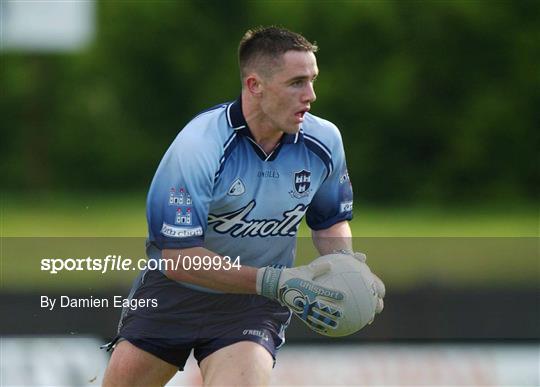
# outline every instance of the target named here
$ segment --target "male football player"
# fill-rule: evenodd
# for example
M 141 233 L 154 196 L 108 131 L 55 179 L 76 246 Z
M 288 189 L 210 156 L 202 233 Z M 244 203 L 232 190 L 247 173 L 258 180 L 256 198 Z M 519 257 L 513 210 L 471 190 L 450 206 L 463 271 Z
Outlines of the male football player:
M 104 380 L 104 386 L 135 386 L 164 385 L 178 370 L 182 370 L 192 350 L 198 362 L 205 385 L 268 385 L 277 350 L 284 342 L 284 333 L 293 312 L 315 331 L 335 328 L 344 312 L 335 307 L 343 297 L 342 292 L 317 285 L 316 278 L 331 267 L 310 265 L 293 268 L 298 225 L 305 214 L 316 247 L 321 255 L 339 251 L 352 252 L 351 231 L 348 222 L 352 217 L 352 190 L 348 177 L 341 135 L 334 124 L 308 113 L 315 99 L 314 84 L 319 72 L 315 55 L 317 47 L 300 35 L 282 28 L 268 27 L 248 31 L 239 44 L 239 62 L 242 85 L 241 96 L 235 101 L 218 105 L 199 114 L 184 127 L 165 154 L 152 181 L 147 200 L 148 239 L 147 254 L 150 260 L 177 264 L 144 271 L 135 282 L 129 297 L 157 299 L 158 306 L 124 311 L 119 326 L 118 335 L 110 346 L 115 346 Z M 383 286 L 378 286 L 378 313 L 382 308 Z M 207 257 L 205 270 L 201 265 L 201 257 Z

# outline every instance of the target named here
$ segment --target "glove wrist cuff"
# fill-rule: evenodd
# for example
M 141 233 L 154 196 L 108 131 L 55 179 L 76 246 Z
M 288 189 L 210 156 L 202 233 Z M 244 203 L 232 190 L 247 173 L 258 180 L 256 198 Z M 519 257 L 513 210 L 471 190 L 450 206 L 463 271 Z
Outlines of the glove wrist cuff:
M 338 254 L 350 255 L 351 256 L 357 260 L 364 263 L 366 262 L 367 258 L 365 254 L 360 252 L 355 252 L 352 250 L 344 249 L 340 249 L 338 250 L 334 250 L 333 253 Z
M 351 255 L 351 256 L 355 254 L 355 252 L 351 249 L 335 249 L 331 252 L 334 254 L 338 254 Z
M 280 276 L 283 269 L 276 268 L 270 267 L 265 267 L 257 270 L 256 288 L 257 294 L 273 299 L 277 299 L 277 292 L 279 281 Z

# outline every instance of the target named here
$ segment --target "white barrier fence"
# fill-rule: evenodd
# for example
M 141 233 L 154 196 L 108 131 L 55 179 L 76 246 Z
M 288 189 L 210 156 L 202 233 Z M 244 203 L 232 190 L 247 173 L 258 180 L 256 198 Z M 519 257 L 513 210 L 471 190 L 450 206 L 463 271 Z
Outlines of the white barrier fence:
M 535 344 L 361 344 L 357 345 L 286 345 L 280 352 L 272 377 L 272 385 L 295 386 L 305 385 L 314 386 L 394 386 L 398 385 L 417 386 L 540 386 L 540 346 Z M 0 386 L 100 386 L 109 355 L 98 348 L 102 341 L 91 338 L 54 337 L 46 338 L 19 337 L 3 337 L 1 347 Z M 178 373 L 168 385 L 173 386 L 200 385 L 201 380 L 195 359 L 190 358 L 184 372 Z

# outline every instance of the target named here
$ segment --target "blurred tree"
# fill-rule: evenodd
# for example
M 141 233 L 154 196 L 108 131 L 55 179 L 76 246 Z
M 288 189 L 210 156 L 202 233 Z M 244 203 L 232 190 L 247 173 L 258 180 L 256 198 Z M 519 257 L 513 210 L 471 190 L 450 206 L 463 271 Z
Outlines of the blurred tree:
M 338 124 L 345 140 L 351 177 L 358 197 L 365 201 L 438 201 L 510 199 L 536 200 L 538 195 L 540 77 L 537 67 L 539 57 L 540 7 L 537 1 L 421 1 L 260 1 L 163 1 L 159 2 L 115 1 L 98 3 L 98 37 L 89 51 L 73 54 L 44 55 L 2 52 L 0 74 L 2 129 L 0 172 L 8 189 L 146 189 L 161 156 L 181 127 L 197 112 L 216 103 L 234 99 L 240 93 L 235 46 L 246 29 L 258 25 L 278 24 L 302 33 L 320 45 L 318 57 L 321 75 L 317 85 L 318 100 L 312 112 Z

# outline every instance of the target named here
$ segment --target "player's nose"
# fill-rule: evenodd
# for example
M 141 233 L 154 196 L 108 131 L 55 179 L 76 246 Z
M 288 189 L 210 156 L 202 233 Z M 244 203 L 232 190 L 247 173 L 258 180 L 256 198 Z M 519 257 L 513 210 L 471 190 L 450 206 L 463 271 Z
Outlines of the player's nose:
M 311 103 L 315 101 L 316 99 L 316 95 L 314 90 L 314 86 L 312 82 L 308 82 L 304 96 L 304 101 L 302 102 L 307 102 Z

